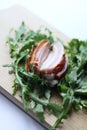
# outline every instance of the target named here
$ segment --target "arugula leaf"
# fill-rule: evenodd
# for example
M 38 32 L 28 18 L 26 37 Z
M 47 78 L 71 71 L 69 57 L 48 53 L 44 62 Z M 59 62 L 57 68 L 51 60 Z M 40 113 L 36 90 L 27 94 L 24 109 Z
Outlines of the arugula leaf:
M 35 111 L 36 109 L 36 114 L 38 118 L 39 116 L 40 121 L 43 122 L 44 122 L 44 118 L 45 120 L 44 115 L 44 110 L 42 105 L 41 104 L 37 104 Z
M 51 91 L 49 89 L 45 91 L 45 97 L 49 100 L 51 96 L 50 92 L 51 94 Z
M 87 99 L 83 100 L 81 100 L 81 105 L 85 108 L 87 108 Z
M 52 111 L 52 112 L 57 118 L 60 114 L 60 111 L 61 113 L 63 109 L 61 105 L 60 107 L 57 103 L 53 102 L 50 102 L 49 104 L 48 102 L 47 109 Z
M 30 106 L 32 109 L 35 108 L 35 102 L 32 100 L 31 99 Z
M 71 69 L 71 72 L 67 75 L 66 75 L 65 79 L 66 77 L 66 82 L 67 80 L 69 84 L 73 86 L 74 86 L 75 82 L 76 84 L 77 78 L 77 72 L 78 68 L 76 67 L 74 67 L 72 71 Z
M 73 103 L 74 93 L 72 89 L 71 88 L 69 89 L 68 90 L 65 96 L 63 97 L 62 108 L 59 115 L 58 114 L 57 119 L 53 126 L 52 130 L 55 130 L 62 121 L 63 118 L 67 118 L 66 117 L 71 108 Z

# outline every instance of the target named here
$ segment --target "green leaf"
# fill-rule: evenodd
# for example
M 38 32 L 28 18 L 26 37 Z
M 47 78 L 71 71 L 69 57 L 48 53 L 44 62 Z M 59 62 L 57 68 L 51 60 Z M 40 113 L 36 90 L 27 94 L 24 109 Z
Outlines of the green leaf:
M 79 96 L 84 95 L 86 95 L 87 93 L 87 86 L 85 86 L 79 89 L 76 89 L 75 92 L 76 95 L 81 95 Z
M 4 67 L 13 67 L 13 64 L 6 64 L 4 65 L 2 66 Z
M 63 83 L 60 87 L 60 89 L 62 93 L 66 93 L 68 89 L 68 87 L 64 84 Z
M 81 100 L 81 105 L 85 108 L 87 108 L 87 99 L 85 100 Z
M 21 24 L 21 25 L 17 31 L 15 31 L 15 36 L 16 34 L 14 43 L 17 44 L 18 40 L 21 40 L 22 36 L 25 32 L 25 25 L 23 21 Z
M 40 120 L 42 123 L 44 120 L 44 110 L 42 105 L 40 104 L 37 105 L 35 111 L 36 109 L 36 114 L 37 116 Z
M 37 105 L 35 110 L 37 111 L 35 112 L 44 112 L 43 106 L 40 104 Z
M 58 117 L 60 112 L 62 111 L 62 107 L 57 104 L 54 102 L 50 102 L 50 104 L 49 102 L 47 106 L 48 110 L 51 110 L 53 114 L 57 117 Z
M 35 101 L 32 100 L 30 103 L 30 105 L 32 109 L 35 108 Z
M 49 100 L 51 96 L 51 92 L 48 88 L 45 92 L 45 97 Z
M 70 85 L 73 85 L 74 87 L 74 83 L 75 84 L 77 80 L 77 75 L 78 77 L 77 72 L 78 68 L 76 67 L 74 67 L 72 71 L 69 73 L 68 74 L 67 76 L 66 74 L 66 81 L 68 81 Z
M 24 42 L 24 45 L 21 47 L 20 52 L 22 52 L 29 49 L 30 51 L 32 48 L 33 45 L 34 47 L 34 42 L 27 41 L 26 45 Z

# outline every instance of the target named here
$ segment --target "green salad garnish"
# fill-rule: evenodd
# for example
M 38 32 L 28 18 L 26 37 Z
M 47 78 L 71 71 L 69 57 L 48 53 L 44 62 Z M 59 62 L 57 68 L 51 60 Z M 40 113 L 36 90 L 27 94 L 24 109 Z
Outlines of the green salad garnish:
M 13 60 L 14 61 L 10 64 L 4 65 L 6 67 L 11 67 L 11 69 L 9 72 L 10 74 L 14 74 L 15 76 L 13 87 L 13 94 L 15 95 L 17 91 L 20 91 L 20 96 L 22 99 L 24 106 L 25 111 L 29 111 L 29 109 L 30 109 L 34 110 L 36 114 L 39 118 L 42 123 L 45 119 L 44 114 L 44 112 L 48 111 L 56 116 L 57 119 L 52 128 L 52 130 L 55 130 L 62 121 L 63 118 L 66 118 L 68 114 L 72 109 L 77 110 L 84 108 L 87 108 L 87 42 L 85 41 L 81 41 L 77 39 L 72 39 L 68 44 L 68 46 L 64 46 L 66 52 L 68 56 L 68 66 L 67 70 L 65 74 L 59 81 L 57 85 L 53 88 L 50 87 L 50 86 L 44 78 L 40 77 L 40 75 L 34 73 L 33 67 L 31 64 L 31 71 L 27 73 L 26 67 L 26 63 L 32 48 L 33 47 L 40 41 L 44 39 L 45 39 L 49 40 L 51 44 L 53 44 L 55 40 L 54 41 L 53 33 L 48 29 L 44 29 L 44 33 L 41 29 L 35 31 L 30 29 L 26 26 L 24 22 L 23 21 L 18 30 L 13 30 L 14 34 L 12 37 L 11 34 L 10 34 L 7 40 L 7 44 L 9 45 L 10 53 L 10 55 Z M 56 95 L 59 95 L 62 100 L 61 106 L 60 104 L 59 104 L 55 101 L 51 101 L 51 97 L 53 96 L 53 91 L 55 91 Z

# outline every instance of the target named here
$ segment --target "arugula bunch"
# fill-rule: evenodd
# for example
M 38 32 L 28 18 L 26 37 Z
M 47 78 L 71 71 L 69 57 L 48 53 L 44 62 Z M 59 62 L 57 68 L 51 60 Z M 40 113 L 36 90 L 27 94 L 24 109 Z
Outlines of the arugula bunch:
M 50 41 L 51 45 L 53 44 L 54 40 L 53 35 L 52 37 L 52 33 L 49 29 L 45 28 L 44 30 L 44 34 L 42 30 L 36 30 L 36 31 L 29 29 L 28 30 L 26 26 L 23 21 L 18 30 L 13 31 L 14 33 L 13 38 L 10 33 L 9 36 L 7 40 L 7 44 L 9 45 L 10 53 L 10 55 L 13 60 L 14 61 L 10 64 L 7 64 L 3 66 L 6 67 L 11 67 L 11 69 L 9 72 L 10 74 L 14 74 L 15 76 L 13 87 L 13 94 L 15 95 L 17 91 L 20 91 L 21 93 L 21 97 L 24 105 L 24 109 L 27 111 L 30 109 L 34 109 L 34 110 L 36 114 L 42 122 L 43 120 L 44 122 L 44 113 L 46 110 L 50 110 L 54 115 L 58 115 L 58 113 L 62 110 L 61 106 L 57 105 L 57 103 L 55 102 L 50 102 L 51 94 L 51 89 L 50 87 L 44 79 L 38 75 L 34 73 L 34 71 L 32 65 L 31 66 L 31 71 L 29 72 L 27 72 L 26 67 L 27 60 L 31 51 L 32 47 L 33 47 L 39 42 L 44 39 L 46 39 Z
M 72 39 L 69 44 L 66 48 L 66 52 L 68 55 L 68 69 L 66 74 L 65 77 L 64 77 L 61 79 L 59 84 L 57 85 L 60 86 L 61 94 L 63 95 L 67 92 L 68 88 L 70 88 L 74 91 L 74 95 L 76 99 L 79 99 L 79 107 L 87 107 L 87 100 L 85 100 L 87 97 L 87 42 L 85 41 L 80 41 L 77 39 Z M 81 103 L 84 101 L 85 104 Z
M 9 45 L 10 51 L 10 55 L 13 60 L 13 61 L 10 65 L 8 64 L 4 66 L 13 68 L 9 71 L 10 74 L 14 73 L 15 77 L 13 87 L 13 94 L 15 95 L 17 91 L 21 91 L 21 96 L 24 106 L 24 108 L 27 112 L 30 108 L 34 110 L 36 114 L 43 123 L 44 119 L 44 112 L 49 110 L 51 114 L 52 112 L 57 118 L 57 119 L 52 128 L 52 130 L 55 130 L 62 121 L 63 118 L 66 118 L 68 113 L 72 108 L 77 109 L 82 109 L 83 107 L 87 108 L 87 83 L 86 79 L 87 75 L 87 42 L 83 41 L 80 41 L 76 39 L 71 40 L 69 44 L 65 49 L 68 56 L 68 67 L 67 71 L 65 75 L 59 82 L 56 87 L 58 91 L 56 93 L 59 95 L 61 95 L 62 101 L 61 105 L 58 105 L 58 103 L 51 101 L 52 90 L 53 90 L 46 81 L 46 80 L 41 77 L 40 76 L 40 75 L 35 74 L 32 66 L 31 64 L 30 70 L 32 71 L 28 72 L 26 70 L 26 63 L 32 48 L 33 47 L 40 41 L 44 39 L 48 39 L 53 46 L 54 40 L 52 33 L 49 29 L 45 28 L 44 33 L 40 30 L 35 31 L 27 28 L 23 21 L 18 30 L 14 31 L 14 35 L 13 37 L 9 36 L 7 40 L 7 44 Z
M 62 119 L 67 117 L 67 113 L 68 114 L 70 110 L 74 109 L 75 110 L 79 110 L 85 108 L 87 109 L 87 41 L 80 41 L 77 39 L 72 39 L 68 44 L 68 46 L 65 46 L 65 49 L 68 56 L 68 68 L 66 73 L 64 77 L 60 80 L 59 81 L 59 82 L 57 86 L 61 96 L 62 96 L 63 100 L 62 107 L 63 105 L 63 111 L 62 111 L 57 119 L 57 120 L 53 127 L 55 128 L 61 123 Z

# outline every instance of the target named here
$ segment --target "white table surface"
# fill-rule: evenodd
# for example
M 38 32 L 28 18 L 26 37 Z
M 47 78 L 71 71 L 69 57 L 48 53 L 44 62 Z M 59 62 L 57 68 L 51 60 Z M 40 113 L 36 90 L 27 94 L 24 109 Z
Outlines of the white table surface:
M 87 0 L 0 0 L 0 9 L 4 9 L 16 4 L 22 5 L 23 6 L 30 10 L 42 18 L 50 24 L 52 25 L 63 32 L 64 33 L 71 38 L 78 38 L 82 40 L 87 40 Z M 0 95 L 0 130 L 45 130 L 45 129 L 30 117 L 28 116 L 16 106 L 7 99 L 1 94 Z

